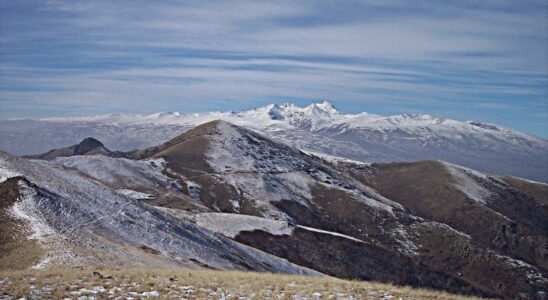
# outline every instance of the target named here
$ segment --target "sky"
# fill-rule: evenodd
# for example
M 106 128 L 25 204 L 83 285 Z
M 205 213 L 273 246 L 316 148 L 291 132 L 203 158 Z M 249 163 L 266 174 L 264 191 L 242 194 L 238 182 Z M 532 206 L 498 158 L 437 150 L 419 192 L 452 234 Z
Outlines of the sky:
M 225 111 L 238 111 L 268 104 L 289 102 L 301 105 L 327 100 L 344 113 L 368 112 L 377 114 L 424 113 L 462 120 L 481 120 L 548 137 L 548 1 L 490 1 L 415 1 L 411 0 L 331 1 L 14 1 L 0 0 L 0 118 L 87 115 L 124 112 L 131 113 Z

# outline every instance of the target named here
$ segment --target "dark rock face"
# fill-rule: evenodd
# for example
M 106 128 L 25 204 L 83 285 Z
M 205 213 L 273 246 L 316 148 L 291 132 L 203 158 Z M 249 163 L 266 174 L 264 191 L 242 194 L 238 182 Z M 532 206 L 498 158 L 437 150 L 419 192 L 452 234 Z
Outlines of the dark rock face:
M 54 149 L 42 154 L 24 156 L 25 158 L 38 159 L 47 159 L 45 160 L 53 159 L 57 157 L 65 157 L 79 155 L 93 155 L 95 154 L 112 155 L 116 154 L 118 152 L 112 152 L 105 147 L 100 141 L 91 137 L 87 137 L 78 144 L 68 147 L 64 148 Z
M 74 155 L 83 155 L 90 152 L 94 150 L 101 150 L 105 149 L 106 150 L 105 146 L 99 141 L 91 137 L 87 137 L 74 147 Z

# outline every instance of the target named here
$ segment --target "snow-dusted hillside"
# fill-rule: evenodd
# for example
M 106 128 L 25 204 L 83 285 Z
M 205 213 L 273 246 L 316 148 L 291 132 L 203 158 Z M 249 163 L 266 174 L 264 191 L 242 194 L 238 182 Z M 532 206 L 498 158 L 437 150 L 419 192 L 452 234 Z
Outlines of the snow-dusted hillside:
M 218 134 L 212 136 L 206 153 L 207 161 L 214 171 L 223 175 L 223 180 L 245 195 L 253 199 L 258 199 L 254 202 L 261 206 L 263 211 L 277 215 L 277 211 L 271 211 L 271 201 L 293 200 L 306 207 L 312 197 L 311 190 L 313 186 L 319 184 L 327 188 L 339 190 L 357 201 L 362 202 L 373 208 L 391 212 L 394 207 L 401 208 L 401 206 L 379 195 L 370 189 L 345 178 L 323 164 L 316 163 L 305 154 L 293 148 L 287 147 L 282 144 L 277 144 L 253 132 L 220 120 L 217 124 Z M 282 214 L 279 218 L 285 218 Z
M 439 159 L 494 174 L 516 176 L 544 182 L 548 181 L 548 140 L 499 126 L 477 121 L 459 121 L 427 115 L 410 115 L 382 116 L 365 113 L 355 114 L 345 114 L 338 112 L 328 101 L 300 108 L 292 104 L 272 105 L 241 112 L 215 112 L 194 114 L 162 113 L 146 115 L 119 114 L 98 116 L 31 120 L 0 120 L 0 149 L 16 154 L 33 154 L 73 144 L 88 136 L 102 140 L 110 150 L 127 150 L 152 146 L 167 141 L 183 131 L 200 124 L 219 119 L 260 131 L 270 137 L 301 149 L 367 162 L 409 161 L 423 159 Z
M 38 239 L 43 252 L 41 260 L 35 267 L 96 265 L 125 267 L 148 266 L 172 267 L 176 265 L 191 267 L 206 267 L 222 269 L 250 270 L 305 274 L 317 274 L 316 272 L 299 267 L 284 260 L 240 244 L 147 205 L 86 177 L 61 168 L 53 168 L 55 164 L 18 158 L 0 151 L 0 175 L 3 182 L 15 176 L 20 176 L 18 191 L 11 191 L 21 195 L 12 206 L 12 215 L 30 229 L 30 239 Z M 145 162 L 136 166 L 134 172 L 126 173 L 122 172 L 118 175 L 126 177 L 125 181 L 140 180 Z M 94 172 L 92 163 L 73 165 L 69 161 L 57 162 L 75 168 L 79 167 L 100 178 L 105 179 L 98 173 Z M 126 164 L 126 170 L 130 170 L 128 162 L 120 161 Z
M 526 294 L 535 297 L 545 292 L 547 266 L 544 251 L 547 239 L 545 196 L 546 185 L 491 176 L 458 165 L 437 161 L 379 164 L 369 164 L 298 149 L 271 139 L 253 130 L 222 121 L 213 121 L 195 127 L 160 145 L 128 152 L 100 152 L 56 151 L 62 156 L 46 156 L 43 160 L 18 158 L 0 151 L 0 223 L 2 237 L 38 240 L 40 260 L 32 264 L 39 267 L 57 265 L 173 266 L 202 267 L 314 274 L 310 269 L 336 277 L 373 280 L 496 297 Z M 9 253 L 17 253 L 32 246 L 20 243 L 10 248 Z M 317 107 L 325 113 L 337 114 L 331 107 L 325 105 Z M 302 114 L 296 113 L 295 120 L 303 121 Z M 81 148 L 81 143 L 69 148 Z

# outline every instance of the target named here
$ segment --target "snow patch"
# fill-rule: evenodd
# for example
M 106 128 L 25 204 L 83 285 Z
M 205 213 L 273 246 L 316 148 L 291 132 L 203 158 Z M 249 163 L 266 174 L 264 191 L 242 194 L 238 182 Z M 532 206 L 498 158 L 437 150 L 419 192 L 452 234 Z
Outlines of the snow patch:
M 196 224 L 199 226 L 231 238 L 235 238 L 240 232 L 247 231 L 260 230 L 275 235 L 291 235 L 294 229 L 285 221 L 280 221 L 253 216 L 227 213 L 201 213 L 194 216 Z M 362 243 L 365 243 L 365 241 L 344 234 L 300 225 L 296 225 L 295 228 L 300 228 L 305 230 L 339 237 Z
M 40 206 L 43 201 L 49 201 L 52 199 L 41 198 L 38 194 L 36 190 L 30 187 L 25 183 L 19 183 L 21 197 L 14 203 L 10 211 L 13 217 L 22 221 L 27 225 L 30 231 L 28 238 L 37 240 L 45 252 L 45 254 L 37 264 L 31 267 L 34 269 L 41 269 L 56 263 L 60 263 L 72 261 L 76 261 L 80 259 L 65 243 L 65 237 L 52 228 L 41 211 Z
M 208 151 L 208 161 L 214 170 L 218 172 L 222 172 L 226 171 L 226 166 L 229 166 L 234 169 L 240 171 L 250 171 L 255 169 L 254 162 L 256 161 L 251 157 L 242 152 L 246 150 L 241 148 L 245 143 L 244 138 L 240 132 L 233 126 L 226 122 L 222 121 L 217 123 L 217 127 L 219 134 L 213 135 L 210 151 Z M 237 153 L 243 155 L 233 155 Z
M 503 260 L 508 264 L 519 269 L 524 269 L 526 273 L 527 278 L 532 281 L 535 282 L 546 284 L 548 283 L 548 279 L 545 278 L 538 268 L 525 262 L 518 259 L 510 258 L 512 257 L 496 254 L 495 255 L 496 257 Z M 490 252 L 493 253 L 495 252 Z
M 143 297 L 149 298 L 150 297 L 159 297 L 160 295 L 160 293 L 158 291 L 154 290 L 155 291 L 150 291 L 141 293 L 140 296 Z
M 54 234 L 55 230 L 48 225 L 36 204 L 34 198 L 37 197 L 36 191 L 27 187 L 26 184 L 19 183 L 21 196 L 14 204 L 11 208 L 11 215 L 17 219 L 24 221 L 29 227 L 32 234 L 27 237 L 30 239 L 35 239 L 43 241 L 46 236 Z
M 261 230 L 269 233 L 273 235 L 289 235 L 292 233 L 293 229 L 289 227 L 287 222 L 268 219 L 253 216 L 225 213 L 200 213 L 195 216 L 196 224 L 199 226 L 221 234 L 227 237 L 234 238 L 242 231 L 246 231 Z
M 229 201 L 231 204 L 235 212 L 238 213 L 240 212 L 240 203 L 238 201 L 234 200 L 229 200 Z
M 170 179 L 162 173 L 166 164 L 163 159 L 137 160 L 133 160 L 122 158 L 115 158 L 99 155 L 60 157 L 45 163 L 48 163 L 54 166 L 59 166 L 66 169 L 75 170 L 87 176 L 100 181 L 106 184 L 123 186 L 124 187 L 132 186 L 147 187 L 154 187 L 159 183 L 164 185 L 168 185 Z
M 185 185 L 186 183 L 188 193 L 191 199 L 199 200 L 200 199 L 200 195 L 201 187 L 200 185 L 194 182 L 189 180 L 185 180 Z
M 154 197 L 155 196 L 145 193 L 136 191 L 129 189 L 118 189 L 117 192 L 130 198 L 140 200 L 153 199 Z
M 358 242 L 362 243 L 366 243 L 365 241 L 358 239 L 354 237 L 339 233 L 335 232 L 327 231 L 315 228 L 300 225 L 296 225 L 296 227 L 309 231 L 335 236 L 340 237 Z
M 286 218 L 285 214 L 271 204 L 272 201 L 291 200 L 308 207 L 310 199 L 312 199 L 311 188 L 314 184 L 320 183 L 330 188 L 342 190 L 353 198 L 369 206 L 390 212 L 395 207 L 401 208 L 401 205 L 385 198 L 369 188 L 340 174 L 325 165 L 311 159 L 308 155 L 279 143 L 273 142 L 245 129 L 237 127 L 221 120 L 217 125 L 217 134 L 212 135 L 207 154 L 208 162 L 216 172 L 222 176 L 223 180 L 245 194 L 249 198 L 255 200 L 255 204 L 261 208 L 263 212 L 275 219 Z
M 489 180 L 487 176 L 483 174 L 476 171 L 445 162 L 442 162 L 446 167 L 457 182 L 455 185 L 459 190 L 467 195 L 471 199 L 475 201 L 483 204 L 487 204 L 487 199 L 493 195 L 493 193 L 483 186 L 479 184 L 476 178 L 487 181 Z
M 418 252 L 419 248 L 414 244 L 410 238 L 409 234 L 404 228 L 402 225 L 398 225 L 398 227 L 392 230 L 392 235 L 396 241 L 399 247 L 400 252 L 410 256 L 418 256 L 419 254 Z
M 1 183 L 9 179 L 15 177 L 20 176 L 22 175 L 18 172 L 14 171 L 9 168 L 9 166 L 5 160 L 0 159 L 0 183 Z
M 371 165 L 371 163 L 349 159 L 324 153 L 309 150 L 299 149 L 299 150 L 308 155 L 317 157 L 322 159 L 330 163 L 334 164 L 345 163 L 349 163 L 358 165 L 367 166 Z

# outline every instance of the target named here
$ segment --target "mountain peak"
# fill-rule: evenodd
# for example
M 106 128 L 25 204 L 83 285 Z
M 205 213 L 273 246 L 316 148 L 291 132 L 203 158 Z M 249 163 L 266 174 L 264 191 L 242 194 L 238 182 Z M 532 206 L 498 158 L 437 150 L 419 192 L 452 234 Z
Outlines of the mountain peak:
M 473 120 L 465 122 L 471 125 L 485 129 L 497 131 L 501 131 L 501 129 L 499 126 L 478 120 Z
M 267 106 L 267 113 L 269 117 L 273 120 L 282 120 L 284 119 L 283 108 L 280 106 L 276 104 L 272 104 Z
M 53 149 L 45 153 L 34 155 L 24 156 L 24 157 L 36 159 L 53 159 L 57 157 L 65 157 L 77 155 L 109 154 L 108 153 L 112 152 L 104 146 L 100 141 L 96 139 L 91 137 L 85 138 L 79 143 L 69 147 Z
M 250 110 L 239 113 L 239 116 L 249 117 L 277 121 L 287 121 L 291 124 L 298 123 L 319 117 L 322 119 L 328 120 L 340 114 L 334 106 L 334 105 L 324 100 L 323 102 L 311 104 L 305 107 L 301 107 L 291 103 L 275 104 L 269 104 L 263 107 Z
M 323 101 L 322 103 L 316 103 L 315 106 L 324 111 L 330 113 L 335 114 L 339 114 L 338 110 L 336 109 L 334 105 L 327 101 Z
M 102 151 L 109 152 L 103 144 L 98 140 L 92 137 L 88 137 L 84 139 L 79 143 L 80 144 L 75 145 L 74 152 L 75 155 L 81 155 L 89 153 L 92 151 L 97 150 Z
M 98 147 L 104 147 L 104 145 L 98 140 L 92 137 L 86 137 L 77 145 L 81 146 Z
M 154 155 L 150 153 L 154 153 L 163 151 L 163 149 L 171 147 L 182 142 L 188 141 L 189 139 L 193 139 L 197 137 L 202 137 L 211 136 L 222 135 L 236 126 L 236 125 L 221 119 L 216 120 L 210 121 L 199 125 L 188 130 L 183 132 L 177 136 L 159 146 L 154 146 L 150 148 L 146 151 L 144 155 Z
M 300 108 L 293 105 L 287 107 L 292 107 L 292 108 L 306 112 L 318 114 L 325 114 L 329 115 L 340 114 L 334 106 L 334 105 L 327 101 L 324 101 L 320 103 L 314 103 L 307 106 L 303 108 Z

